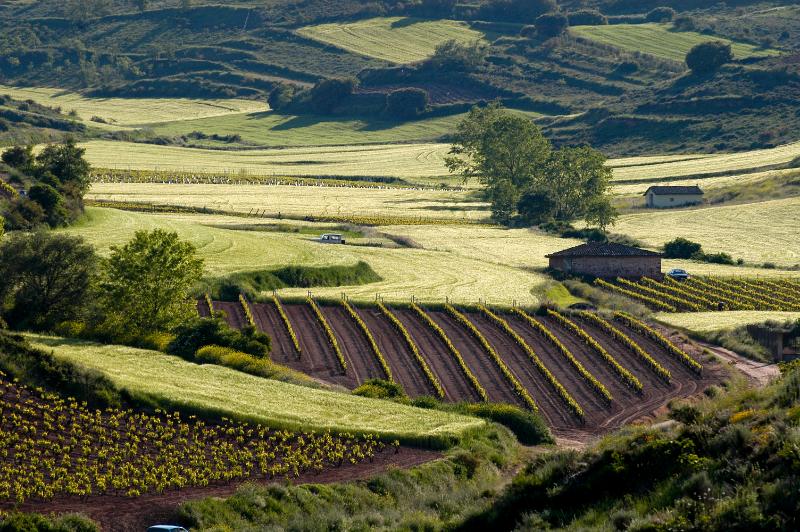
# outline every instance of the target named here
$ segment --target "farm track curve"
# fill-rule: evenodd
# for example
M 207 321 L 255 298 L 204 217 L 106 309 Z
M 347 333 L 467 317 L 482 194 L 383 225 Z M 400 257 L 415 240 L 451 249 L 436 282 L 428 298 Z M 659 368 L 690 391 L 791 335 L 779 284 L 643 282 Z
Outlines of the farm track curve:
M 490 356 L 475 338 L 472 333 L 444 311 L 428 311 L 430 316 L 444 331 L 461 354 L 466 364 L 486 391 L 490 401 L 513 404 L 525 408 L 521 399 L 516 395 L 500 370 Z
M 320 309 L 324 314 L 335 334 L 348 365 L 346 372 L 352 387 L 358 386 L 368 379 L 377 378 L 382 379 L 386 377 L 364 333 L 342 306 L 320 306 Z
M 613 409 L 613 401 L 610 406 L 580 375 L 577 371 L 553 345 L 521 318 L 517 316 L 507 316 L 509 324 L 529 345 L 544 364 L 584 411 L 585 415 L 584 425 L 594 426 Z M 562 426 L 573 427 L 581 422 L 568 411 L 565 412 L 571 418 Z M 554 399 L 558 399 L 551 385 L 547 384 Z M 538 372 L 533 363 L 529 362 L 533 370 Z M 527 360 L 527 355 L 523 354 Z
M 414 311 L 404 308 L 393 308 L 392 310 L 397 317 L 405 326 L 432 371 L 439 380 L 444 390 L 448 400 L 456 402 L 462 401 L 475 402 L 480 401 L 480 397 L 466 377 L 449 349 L 435 332 L 430 329 Z
M 327 335 L 311 308 L 306 304 L 284 304 L 284 310 L 287 314 L 293 326 L 302 350 L 301 359 L 303 370 L 310 375 L 333 383 L 346 385 L 348 379 L 347 375 L 342 375 L 340 366 L 334 350 L 328 342 Z
M 295 350 L 294 345 L 291 339 L 284 323 L 274 303 L 251 303 L 251 307 L 255 322 L 259 330 L 269 335 L 272 341 L 272 352 L 271 357 L 273 361 L 288 365 L 293 368 L 300 367 L 298 354 Z
M 357 308 L 356 311 L 366 323 L 383 354 L 393 374 L 394 380 L 399 383 L 410 397 L 416 397 L 424 395 L 435 395 L 435 391 L 417 362 L 405 341 L 389 320 L 376 308 Z

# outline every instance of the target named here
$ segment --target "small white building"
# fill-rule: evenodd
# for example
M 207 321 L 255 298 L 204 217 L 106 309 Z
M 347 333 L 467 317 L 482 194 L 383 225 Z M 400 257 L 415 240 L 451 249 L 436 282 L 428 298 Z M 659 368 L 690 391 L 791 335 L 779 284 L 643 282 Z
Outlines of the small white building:
M 644 194 L 646 198 L 646 206 L 649 208 L 669 208 L 696 205 L 703 203 L 704 192 L 697 186 L 650 186 Z

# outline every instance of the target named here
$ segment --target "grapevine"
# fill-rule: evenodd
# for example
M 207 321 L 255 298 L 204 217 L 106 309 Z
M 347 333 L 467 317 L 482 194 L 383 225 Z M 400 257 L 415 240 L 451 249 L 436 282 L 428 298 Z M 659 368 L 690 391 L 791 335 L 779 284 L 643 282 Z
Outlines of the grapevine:
M 696 361 L 686 353 L 673 344 L 670 340 L 648 325 L 623 312 L 615 312 L 614 316 L 632 328 L 656 341 L 683 364 L 691 369 L 698 374 L 702 374 L 703 366 Z
M 272 299 L 285 326 L 291 339 L 295 349 L 299 356 L 302 353 L 298 338 L 291 323 L 287 314 L 286 313 L 280 300 L 276 294 L 273 294 Z
M 392 382 L 394 381 L 391 370 L 382 352 L 367 325 L 349 303 L 345 299 L 341 299 L 341 304 L 363 332 L 367 340 L 387 379 Z
M 249 304 L 247 300 L 244 295 L 240 293 L 239 296 L 239 301 L 241 305 L 247 321 L 251 327 L 256 328 L 256 323 Z
M 347 368 L 347 363 L 332 329 L 316 303 L 312 297 L 308 297 L 307 302 L 313 311 L 325 331 L 327 337 L 330 345 L 331 345 L 342 368 L 342 372 L 346 372 Z

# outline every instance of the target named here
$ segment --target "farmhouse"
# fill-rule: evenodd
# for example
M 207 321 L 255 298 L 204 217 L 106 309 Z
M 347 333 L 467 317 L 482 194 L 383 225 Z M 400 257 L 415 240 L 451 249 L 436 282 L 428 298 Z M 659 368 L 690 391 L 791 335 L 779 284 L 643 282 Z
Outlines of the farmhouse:
M 639 278 L 644 276 L 657 278 L 661 276 L 661 254 L 650 251 L 615 243 L 605 243 L 591 242 L 547 255 L 550 268 L 572 274 L 587 275 L 612 278 L 616 277 Z
M 648 208 L 667 208 L 701 204 L 703 201 L 704 192 L 697 186 L 650 186 L 644 194 L 646 198 L 646 204 Z

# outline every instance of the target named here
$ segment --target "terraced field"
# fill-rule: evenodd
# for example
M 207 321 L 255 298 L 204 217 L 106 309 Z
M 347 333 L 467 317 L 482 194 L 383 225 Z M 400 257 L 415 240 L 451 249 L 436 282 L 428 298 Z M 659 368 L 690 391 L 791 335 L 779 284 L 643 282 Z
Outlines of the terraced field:
M 264 424 L 273 428 L 372 433 L 389 439 L 398 438 L 407 442 L 423 442 L 429 438 L 459 436 L 465 431 L 482 424 L 481 420 L 442 412 L 419 409 L 395 403 L 375 400 L 324 390 L 299 386 L 253 376 L 216 365 L 200 365 L 158 352 L 119 346 L 112 346 L 46 336 L 28 335 L 33 344 L 53 351 L 54 356 L 106 374 L 118 387 L 153 398 L 160 404 L 208 409 L 229 418 Z
M 574 323 L 603 346 L 611 356 L 641 382 L 641 393 L 631 388 L 586 339 L 553 317 L 533 317 L 540 327 L 535 328 L 517 315 L 504 312 L 498 314 L 511 328 L 516 336 L 479 311 L 467 309 L 464 315 L 498 355 L 512 377 L 522 384 L 554 431 L 564 436 L 603 432 L 649 414 L 672 398 L 693 394 L 721 378 L 718 368 L 706 363 L 702 375 L 694 373 L 676 359 L 663 345 L 621 321 L 614 320 L 613 325 L 650 355 L 673 376 L 667 381 L 653 373 L 627 345 L 579 316 L 570 316 Z M 478 396 L 474 387 L 482 388 L 489 399 L 527 407 L 472 330 L 444 311 L 431 308 L 422 311 L 442 330 L 439 334 L 413 310 L 405 306 L 394 305 L 390 309 L 402 323 L 449 401 L 475 401 Z M 302 353 L 298 355 L 291 343 L 276 306 L 271 302 L 255 305 L 261 328 L 275 339 L 273 360 L 332 383 L 354 387 L 377 373 L 373 354 L 347 314 L 336 310 L 338 305 L 320 305 L 349 363 L 343 373 L 327 343 L 317 341 L 326 335 L 321 325 L 308 311 L 307 304 L 284 302 L 283 306 L 300 338 Z M 383 354 L 393 371 L 393 377 L 412 397 L 433 394 L 433 388 L 424 376 L 419 363 L 412 358 L 400 331 L 381 319 L 376 308 L 362 307 L 357 310 L 379 342 Z M 541 370 L 535 366 L 526 348 L 540 358 L 544 367 L 585 412 L 578 417 Z M 581 365 L 610 391 L 611 402 L 602 399 L 578 371 L 576 363 Z M 477 381 L 472 385 L 442 336 L 456 349 Z M 699 354 L 693 347 L 673 338 L 694 357 Z M 242 321 L 233 316 L 228 314 L 229 323 L 237 328 Z M 552 338 L 541 332 L 540 328 L 551 332 Z M 570 362 L 564 352 L 576 357 Z M 519 344 L 515 338 L 521 338 L 526 345 Z M 221 308 L 220 302 L 214 302 L 215 309 Z M 563 349 L 553 342 L 562 342 Z
M 269 108 L 265 103 L 253 100 L 235 99 L 145 98 L 89 98 L 76 93 L 56 88 L 30 87 L 13 87 L 0 85 L 0 94 L 7 94 L 18 100 L 32 100 L 43 105 L 62 108 L 62 112 L 68 113 L 74 110 L 80 120 L 95 127 L 110 129 L 128 128 L 160 122 L 188 120 L 232 114 L 262 112 Z M 98 117 L 109 123 L 105 124 L 90 120 L 94 117 Z
M 588 26 L 576 26 L 570 27 L 570 32 L 578 36 L 616 47 L 628 51 L 646 53 L 660 58 L 679 62 L 683 62 L 688 51 L 695 45 L 712 40 L 717 40 L 731 44 L 735 59 L 764 56 L 777 55 L 779 51 L 772 49 L 764 49 L 745 43 L 731 41 L 721 37 L 704 35 L 700 33 L 673 30 L 671 24 L 646 23 L 647 24 L 623 24 Z
M 423 60 L 432 55 L 436 46 L 444 41 L 453 40 L 464 43 L 482 39 L 484 34 L 471 28 L 464 22 L 449 20 L 428 20 L 403 17 L 380 17 L 354 22 L 324 24 L 300 28 L 297 33 L 303 36 L 361 55 L 396 63 L 411 63 Z
M 364 176 L 408 178 L 415 179 L 449 176 L 442 160 L 449 149 L 449 145 L 430 143 L 406 144 L 358 145 L 334 147 L 240 150 L 234 151 L 184 148 L 180 147 L 108 141 L 90 141 L 82 144 L 86 151 L 86 158 L 94 167 L 112 169 L 141 169 L 198 172 L 227 172 L 232 174 L 243 173 L 265 176 L 344 176 L 355 177 Z

